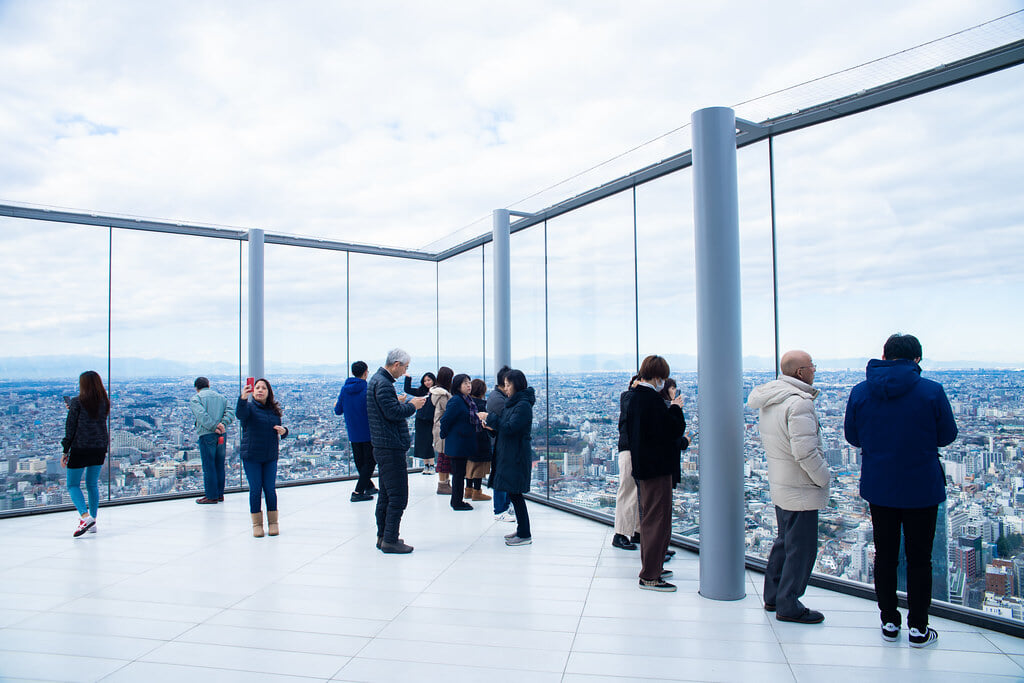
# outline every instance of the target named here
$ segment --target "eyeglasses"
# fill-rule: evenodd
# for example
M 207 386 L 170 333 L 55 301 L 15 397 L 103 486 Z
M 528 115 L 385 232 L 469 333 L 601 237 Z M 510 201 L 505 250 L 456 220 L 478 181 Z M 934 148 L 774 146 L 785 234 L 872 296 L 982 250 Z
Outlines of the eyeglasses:
M 798 368 L 797 369 L 797 370 L 804 369 L 811 369 L 812 371 L 816 371 L 816 365 L 812 363 L 808 366 L 802 366 Z

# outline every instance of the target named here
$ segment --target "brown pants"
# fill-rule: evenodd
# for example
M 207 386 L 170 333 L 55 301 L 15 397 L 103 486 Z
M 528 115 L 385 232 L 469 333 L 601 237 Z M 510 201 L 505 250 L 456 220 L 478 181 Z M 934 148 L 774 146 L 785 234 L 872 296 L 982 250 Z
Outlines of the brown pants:
M 654 580 L 659 578 L 663 569 L 664 560 L 671 536 L 672 500 L 672 479 L 670 474 L 665 476 L 637 481 L 639 504 L 644 513 L 640 523 L 642 567 L 639 576 L 643 580 Z

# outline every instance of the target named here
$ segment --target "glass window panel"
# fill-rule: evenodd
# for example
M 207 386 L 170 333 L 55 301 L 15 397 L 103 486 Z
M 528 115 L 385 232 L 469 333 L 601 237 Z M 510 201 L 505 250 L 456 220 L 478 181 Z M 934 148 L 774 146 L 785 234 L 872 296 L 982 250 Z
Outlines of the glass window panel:
M 483 360 L 484 289 L 483 284 L 482 248 L 476 248 L 450 258 L 438 264 L 437 321 L 440 364 L 450 366 L 457 373 L 464 372 L 475 378 L 483 376 Z
M 531 490 L 541 495 L 548 495 L 549 464 L 552 460 L 548 452 L 548 385 L 547 381 L 545 275 L 545 225 L 539 225 L 511 234 L 509 247 L 510 263 L 511 351 L 512 365 L 526 374 L 529 385 L 535 389 L 536 398 L 532 439 L 535 460 L 531 478 Z M 488 383 L 494 385 L 493 377 Z M 491 374 L 496 375 L 497 367 Z
M 817 402 L 828 459 L 835 474 L 830 508 L 822 514 L 821 548 L 815 570 L 856 581 L 871 582 L 871 533 L 869 513 L 858 493 L 859 453 L 843 439 L 842 422 L 849 389 L 863 378 L 866 359 L 880 356 L 883 341 L 896 330 L 916 334 L 923 342 L 925 375 L 942 383 L 954 407 L 961 435 L 951 446 L 941 449 L 948 483 L 948 508 L 941 511 L 933 558 L 933 597 L 1021 620 L 1020 591 L 986 591 L 985 571 L 1000 574 L 999 557 L 1011 561 L 1019 551 L 997 541 L 1001 534 L 1019 533 L 1019 473 L 1024 415 L 1021 411 L 1024 319 L 1017 313 L 1024 290 L 1020 254 L 1024 252 L 1024 200 L 1018 188 L 1024 173 L 1024 133 L 1017 124 L 1024 97 L 1020 84 L 1021 66 L 880 109 L 784 136 L 776 142 L 780 336 L 782 349 L 798 346 L 811 352 L 820 368 L 815 383 L 823 391 Z
M 348 252 L 268 244 L 264 248 L 264 280 L 265 370 L 284 413 L 283 419 L 291 434 L 280 443 L 279 480 L 306 480 L 350 475 L 355 473 L 343 420 L 334 414 L 334 406 L 341 387 L 348 375 L 346 295 Z
M 211 386 L 233 401 L 239 387 L 239 243 L 234 241 L 127 230 L 114 230 L 112 248 L 111 305 L 111 413 L 110 490 L 113 498 L 202 490 L 202 476 L 194 420 L 188 406 L 198 374 L 210 378 Z M 228 486 L 237 485 L 241 479 L 238 455 L 238 423 L 228 429 Z
M 437 288 L 438 268 L 435 262 L 386 257 L 352 253 L 350 257 L 350 359 L 367 362 L 371 375 L 383 365 L 389 349 L 400 347 L 411 355 L 411 364 L 408 372 L 413 379 L 414 386 L 418 386 L 418 379 L 428 370 L 436 373 L 438 364 L 437 329 Z M 410 416 L 410 435 L 414 427 Z
M 607 473 L 617 468 L 617 421 L 621 388 L 636 362 L 634 271 L 633 193 L 625 192 L 548 221 L 548 291 L 550 420 L 549 424 L 550 486 L 551 496 L 590 508 L 602 505 L 613 493 L 606 484 Z
M 95 369 L 107 384 L 108 274 L 109 229 L 5 218 L 0 218 L 0 377 L 0 394 L 4 400 L 0 412 L 4 426 L 0 433 L 0 511 L 69 504 L 60 456 L 67 410 L 61 396 L 78 394 L 78 375 L 85 370 Z
M 699 507 L 699 488 L 697 478 L 697 381 L 696 286 L 694 244 L 692 171 L 687 169 L 640 186 L 636 190 L 638 327 L 640 360 L 650 354 L 661 354 L 669 361 L 673 377 L 685 398 L 684 411 L 692 444 L 682 455 L 682 481 L 674 493 L 673 526 L 675 532 L 687 536 L 696 536 Z M 619 388 L 620 392 L 625 390 L 630 375 L 624 374 Z M 608 513 L 614 514 L 614 504 Z M 617 488 L 618 476 L 613 480 Z

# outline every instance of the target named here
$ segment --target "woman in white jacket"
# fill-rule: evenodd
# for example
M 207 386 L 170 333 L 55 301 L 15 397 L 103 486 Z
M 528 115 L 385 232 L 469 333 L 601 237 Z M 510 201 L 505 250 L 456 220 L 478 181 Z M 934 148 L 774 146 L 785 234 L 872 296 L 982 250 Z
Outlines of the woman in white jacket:
M 781 363 L 782 376 L 775 380 L 754 388 L 748 399 L 748 406 L 759 410 L 759 429 L 767 461 L 769 485 L 778 523 L 778 535 L 770 553 L 765 573 L 764 598 L 766 611 L 775 611 L 777 620 L 801 623 L 819 623 L 825 619 L 821 613 L 807 608 L 800 602 L 813 568 L 817 552 L 818 511 L 827 505 L 831 475 L 823 454 L 820 429 L 813 401 L 820 392 L 812 386 L 816 369 L 808 353 L 801 351 L 789 351 L 783 357 Z

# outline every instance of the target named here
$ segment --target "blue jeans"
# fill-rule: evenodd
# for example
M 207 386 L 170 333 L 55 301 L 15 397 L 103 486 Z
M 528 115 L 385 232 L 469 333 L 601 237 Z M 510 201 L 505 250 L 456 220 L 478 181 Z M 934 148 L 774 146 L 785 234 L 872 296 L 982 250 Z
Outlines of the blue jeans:
M 97 515 L 99 498 L 98 481 L 103 465 L 96 465 L 83 468 L 67 468 L 67 488 L 72 501 L 80 515 L 88 513 L 95 519 Z M 88 509 L 80 486 L 84 473 L 88 495 Z
M 498 515 L 508 510 L 510 503 L 509 495 L 507 492 L 498 490 L 493 490 L 493 506 L 494 514 Z
M 202 465 L 204 484 L 204 494 L 207 499 L 216 500 L 223 497 L 224 493 L 226 475 L 225 471 L 226 445 L 217 441 L 224 435 L 213 433 L 199 436 L 198 442 Z
M 277 511 L 276 481 L 277 465 L 277 459 L 267 462 L 256 462 L 244 460 L 242 462 L 249 488 L 250 513 L 261 513 L 261 497 L 265 497 L 268 511 Z

